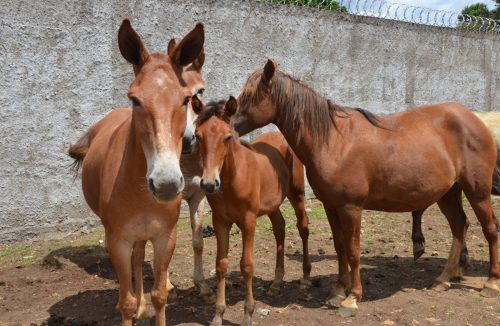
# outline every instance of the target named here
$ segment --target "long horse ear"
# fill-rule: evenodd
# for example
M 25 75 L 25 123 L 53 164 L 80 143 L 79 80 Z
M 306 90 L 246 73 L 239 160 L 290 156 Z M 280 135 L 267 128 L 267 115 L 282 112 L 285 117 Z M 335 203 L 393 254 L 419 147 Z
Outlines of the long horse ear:
M 175 38 L 173 38 L 169 41 L 167 49 L 167 53 L 170 57 L 170 55 L 173 51 L 176 46 L 176 43 Z
M 277 66 L 277 65 L 273 60 L 269 59 L 268 60 L 265 65 L 263 70 L 262 79 L 264 82 L 269 83 L 272 79 L 274 76 Z
M 169 54 L 170 57 L 174 64 L 182 67 L 187 65 L 193 62 L 200 54 L 203 50 L 204 40 L 204 27 L 202 23 L 197 23 L 194 29 L 186 35 L 174 49 Z
M 128 62 L 134 65 L 134 69 L 140 68 L 144 63 L 147 59 L 149 55 L 140 37 L 137 33 L 132 27 L 129 19 L 125 18 L 122 22 L 118 32 L 118 38 L 119 48 L 122 55 Z
M 226 102 L 225 107 L 224 114 L 228 117 L 230 117 L 236 113 L 237 109 L 237 103 L 236 99 L 232 96 L 230 96 L 228 101 Z
M 202 49 L 202 50 L 198 56 L 193 62 L 192 64 L 194 68 L 198 71 L 201 71 L 201 69 L 203 65 L 205 60 L 205 56 L 204 49 Z
M 199 98 L 195 95 L 193 95 L 191 99 L 191 105 L 193 110 L 196 114 L 200 114 L 201 113 L 203 109 L 203 105 Z

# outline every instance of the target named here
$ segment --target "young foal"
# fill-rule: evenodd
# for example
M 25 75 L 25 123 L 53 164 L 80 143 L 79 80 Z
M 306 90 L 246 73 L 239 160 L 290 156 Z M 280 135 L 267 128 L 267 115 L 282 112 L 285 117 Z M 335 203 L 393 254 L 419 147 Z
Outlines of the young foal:
M 82 185 L 85 198 L 89 206 L 100 218 L 105 229 L 107 250 L 117 274 L 120 286 L 118 307 L 122 313 L 122 325 L 132 325 L 132 317 L 136 310 L 138 319 L 145 316 L 145 306 L 142 284 L 142 264 L 144 257 L 144 246 L 147 240 L 151 240 L 154 248 L 154 271 L 155 279 L 151 297 L 156 314 L 156 325 L 165 325 L 165 305 L 168 295 L 166 284 L 169 263 L 175 246 L 176 230 L 184 181 L 179 165 L 182 146 L 182 138 L 186 123 L 186 111 L 190 98 L 203 83 L 199 68 L 195 62 L 203 50 L 204 36 L 203 25 L 199 24 L 168 54 L 148 52 L 139 36 L 132 28 L 129 19 L 124 19 L 118 33 L 119 49 L 124 58 L 133 65 L 135 78 L 129 89 L 128 96 L 133 104 L 133 108 L 115 109 L 89 129 L 70 149 L 69 154 L 75 159 L 77 164 L 82 163 Z M 135 266 L 136 292 L 132 291 L 132 275 L 131 261 Z
M 218 278 L 216 312 L 212 325 L 221 325 L 225 306 L 225 278 L 227 273 L 229 232 L 235 222 L 241 230 L 243 241 L 243 251 L 240 265 L 246 288 L 243 325 L 252 325 L 251 317 L 254 310 L 254 301 L 252 291 L 254 234 L 257 217 L 266 214 L 270 217 L 277 246 L 275 278 L 269 291 L 271 295 L 278 292 L 284 275 L 284 252 L 285 222 L 279 208 L 287 196 L 297 215 L 297 223 L 303 246 L 303 278 L 301 282 L 303 288 L 308 286 L 311 267 L 308 255 L 308 218 L 304 206 L 304 169 L 302 164 L 293 153 L 280 133 L 267 133 L 257 138 L 252 145 L 243 144 L 233 138 L 229 120 L 236 109 L 236 101 L 232 96 L 228 102 L 209 103 L 203 112 L 201 102 L 194 96 L 191 105 L 200 114 L 197 121 L 196 133 L 201 151 L 203 166 L 203 176 L 200 184 L 206 193 L 208 201 L 212 209 L 214 227 L 217 239 L 217 253 L 216 270 Z
M 490 260 L 489 278 L 482 291 L 497 295 L 500 290 L 496 282 L 500 277 L 500 267 L 498 261 L 498 222 L 492 210 L 490 194 L 496 159 L 495 143 L 488 129 L 471 111 L 455 102 L 421 107 L 397 114 L 377 117 L 364 110 L 344 108 L 318 95 L 315 91 L 276 69 L 276 64 L 269 59 L 264 68 L 253 73 L 248 79 L 238 99 L 238 110 L 233 121 L 236 132 L 243 134 L 270 123 L 275 123 L 306 168 L 308 180 L 317 198 L 322 201 L 333 233 L 334 243 L 339 259 L 339 278 L 331 293 L 330 304 L 341 307 L 344 314 L 353 315 L 358 311 L 357 302 L 363 297 L 360 273 L 360 240 L 361 214 L 363 209 L 405 212 L 422 210 L 436 202 L 448 220 L 453 234 L 453 241 L 448 262 L 442 273 L 436 280 L 435 286 L 441 287 L 459 272 L 459 257 L 463 248 L 467 219 L 462 207 L 461 194 L 463 190 L 481 224 L 483 232 L 489 244 Z M 351 269 L 352 283 L 350 294 L 345 297 L 350 282 L 349 265 Z

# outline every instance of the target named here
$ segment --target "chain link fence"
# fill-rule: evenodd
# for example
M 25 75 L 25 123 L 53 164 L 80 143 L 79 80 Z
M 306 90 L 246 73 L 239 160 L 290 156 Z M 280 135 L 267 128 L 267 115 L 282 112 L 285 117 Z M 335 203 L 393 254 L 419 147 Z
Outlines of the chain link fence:
M 475 16 L 447 11 L 426 8 L 404 4 L 400 4 L 382 0 L 277 0 L 265 0 L 263 1 L 277 4 L 292 5 L 308 7 L 329 11 L 338 11 L 347 13 L 353 15 L 395 20 L 418 24 L 459 29 L 485 33 L 500 34 L 500 21 L 489 18 Z

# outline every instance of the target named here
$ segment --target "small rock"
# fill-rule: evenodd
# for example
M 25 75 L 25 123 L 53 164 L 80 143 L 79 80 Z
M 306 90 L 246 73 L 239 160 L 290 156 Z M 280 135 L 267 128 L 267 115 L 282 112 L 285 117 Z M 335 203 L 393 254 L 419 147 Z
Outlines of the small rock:
M 318 250 L 318 254 L 320 255 L 324 255 L 325 253 L 325 251 L 321 248 L 319 249 Z
M 258 308 L 257 311 L 258 314 L 262 317 L 268 316 L 270 311 L 269 309 L 263 308 Z
M 209 273 L 210 278 L 211 277 L 216 275 L 216 269 L 212 269 Z
M 402 291 L 407 293 L 411 293 L 416 291 L 416 289 L 414 288 L 402 288 L 401 292 Z
M 440 321 L 441 320 L 433 317 L 429 317 L 431 318 L 426 318 L 426 320 L 432 323 L 436 323 Z
M 100 243 L 98 244 L 102 244 L 105 242 L 101 239 L 97 241 Z
M 439 252 L 435 251 L 434 250 L 431 254 L 431 256 L 438 256 L 439 254 Z
M 381 324 L 386 325 L 394 325 L 394 322 L 392 320 L 388 319 L 386 320 Z

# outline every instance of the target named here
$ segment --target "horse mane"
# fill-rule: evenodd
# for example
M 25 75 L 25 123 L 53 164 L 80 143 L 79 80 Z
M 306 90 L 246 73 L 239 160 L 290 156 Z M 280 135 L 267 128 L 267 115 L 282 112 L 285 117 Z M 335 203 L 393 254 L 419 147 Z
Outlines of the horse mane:
M 213 116 L 218 118 L 229 124 L 230 124 L 230 117 L 224 114 L 225 108 L 226 100 L 221 100 L 217 101 L 211 101 L 207 103 L 202 111 L 198 116 L 194 124 L 198 127 L 208 120 Z M 239 138 L 239 143 L 249 149 L 255 152 L 255 149 L 251 143 L 243 139 Z
M 357 111 L 363 115 L 371 124 L 383 129 L 376 115 L 366 110 L 357 108 L 355 109 L 339 105 L 330 100 L 318 94 L 314 89 L 289 75 L 279 71 L 275 71 L 270 92 L 270 99 L 284 114 L 281 115 L 284 128 L 300 133 L 303 125 L 307 128 L 315 141 L 326 141 L 331 131 L 332 125 L 338 132 L 338 127 L 336 122 L 336 118 L 346 118 L 350 116 L 353 111 Z M 261 68 L 248 78 L 246 90 L 240 95 L 242 100 L 238 102 L 244 106 L 249 105 L 257 105 L 262 99 L 265 93 L 263 89 L 263 83 L 260 82 L 263 71 Z
M 221 119 L 229 124 L 230 120 L 224 113 L 225 106 L 226 100 L 220 100 L 218 101 L 211 101 L 204 105 L 204 109 L 200 113 L 195 121 L 195 125 L 198 126 L 205 122 L 213 116 L 215 116 Z

